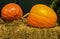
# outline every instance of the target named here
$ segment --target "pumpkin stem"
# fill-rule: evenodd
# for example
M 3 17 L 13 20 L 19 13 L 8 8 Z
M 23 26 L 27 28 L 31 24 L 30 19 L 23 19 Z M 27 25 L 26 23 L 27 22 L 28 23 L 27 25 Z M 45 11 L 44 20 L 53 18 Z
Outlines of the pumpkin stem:
M 60 0 L 55 0 L 51 3 L 50 7 L 53 8 L 53 9 L 57 7 L 58 6 L 56 6 L 59 1 Z
M 30 14 L 28 13 L 26 14 L 22 17 L 22 18 L 26 17 Z
M 22 17 L 21 18 L 24 23 L 27 24 L 27 21 L 25 17 L 26 17 L 30 14 L 28 13 L 26 14 Z

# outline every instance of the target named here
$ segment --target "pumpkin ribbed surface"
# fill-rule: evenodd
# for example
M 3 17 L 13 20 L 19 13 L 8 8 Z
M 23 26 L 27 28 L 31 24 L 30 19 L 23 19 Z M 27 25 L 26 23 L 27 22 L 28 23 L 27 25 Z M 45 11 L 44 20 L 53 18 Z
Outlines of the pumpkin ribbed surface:
M 10 3 L 8 4 L 7 4 L 3 7 L 1 11 L 1 15 L 3 19 L 9 21 L 13 20 L 18 19 L 23 16 L 23 12 L 21 8 L 22 7 L 15 3 Z
M 41 27 L 45 28 L 54 27 L 54 25 L 55 25 L 57 20 L 57 16 L 53 9 L 52 9 L 49 7 L 45 5 L 41 4 L 36 4 L 38 5 L 33 6 L 29 13 L 30 13 L 27 19 L 29 20 L 27 20 L 29 25 L 37 27 Z

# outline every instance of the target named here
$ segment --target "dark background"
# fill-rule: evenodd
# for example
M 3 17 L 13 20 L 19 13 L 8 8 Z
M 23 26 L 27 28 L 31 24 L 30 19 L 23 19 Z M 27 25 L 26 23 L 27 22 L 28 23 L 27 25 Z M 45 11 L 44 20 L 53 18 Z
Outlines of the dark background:
M 20 5 L 22 7 L 24 14 L 30 11 L 31 7 L 36 4 L 40 4 L 38 3 L 42 4 L 40 3 L 45 4 L 49 6 L 51 4 L 52 0 L 0 0 L 0 13 L 2 8 L 2 7 L 7 4 L 10 3 L 16 3 Z

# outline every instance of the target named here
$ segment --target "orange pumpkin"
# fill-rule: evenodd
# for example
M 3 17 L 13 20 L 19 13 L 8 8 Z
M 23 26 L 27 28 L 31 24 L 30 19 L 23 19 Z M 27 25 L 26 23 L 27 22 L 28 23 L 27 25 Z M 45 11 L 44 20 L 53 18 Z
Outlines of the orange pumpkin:
M 27 19 L 28 24 L 35 27 L 47 28 L 54 27 L 56 23 L 57 19 L 57 16 L 53 9 L 52 9 L 46 5 L 42 4 L 36 4 L 38 5 L 34 5 L 30 11 L 30 13 Z
M 14 3 L 10 3 L 6 5 L 2 8 L 1 13 L 1 15 L 4 20 L 11 21 L 17 19 L 18 19 L 23 16 L 23 12 L 21 8 L 18 4 Z

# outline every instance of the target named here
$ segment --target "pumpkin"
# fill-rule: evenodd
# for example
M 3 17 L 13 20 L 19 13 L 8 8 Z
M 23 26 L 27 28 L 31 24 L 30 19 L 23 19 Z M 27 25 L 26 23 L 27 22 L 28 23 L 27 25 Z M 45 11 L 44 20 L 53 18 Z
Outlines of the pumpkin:
M 2 19 L 9 21 L 15 20 L 21 18 L 23 16 L 23 12 L 21 8 L 22 7 L 15 3 L 10 3 L 8 4 L 7 4 L 2 8 L 1 13 Z
M 57 19 L 57 15 L 56 15 L 55 11 L 46 5 L 42 4 L 37 4 L 35 5 L 31 8 L 31 9 L 29 13 L 30 13 L 28 17 L 27 18 L 28 25 L 35 27 L 43 28 L 47 28 L 54 27 L 56 23 Z

